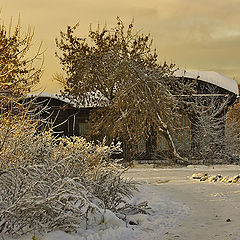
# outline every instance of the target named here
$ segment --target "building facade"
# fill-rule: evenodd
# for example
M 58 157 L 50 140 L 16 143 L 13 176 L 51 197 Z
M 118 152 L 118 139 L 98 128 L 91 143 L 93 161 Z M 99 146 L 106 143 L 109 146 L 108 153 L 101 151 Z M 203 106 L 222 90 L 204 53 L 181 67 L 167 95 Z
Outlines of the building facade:
M 204 129 L 204 122 L 209 121 L 218 122 L 218 129 L 215 129 L 216 133 L 219 134 L 218 138 L 225 135 L 225 116 L 229 106 L 233 105 L 238 95 L 238 86 L 235 81 L 220 74 L 215 72 L 188 72 L 179 70 L 175 72 L 175 76 L 180 78 L 184 77 L 188 81 L 195 81 L 196 93 L 190 96 L 186 96 L 186 101 L 194 103 L 199 109 L 198 111 L 194 110 L 178 119 L 177 125 L 179 126 L 171 134 L 173 138 L 177 151 L 183 155 L 189 155 L 189 152 L 193 156 L 198 154 L 200 148 L 207 148 L 203 145 L 209 146 L 211 141 L 211 137 L 204 135 L 204 131 L 211 131 Z M 47 106 L 45 112 L 42 117 L 48 118 L 52 124 L 56 133 L 66 136 L 86 136 L 88 132 L 88 122 L 90 113 L 94 106 L 76 106 L 60 95 L 42 93 L 38 95 L 34 94 L 26 96 L 29 100 L 35 98 L 35 102 Z M 145 139 L 141 139 L 138 144 L 138 155 L 139 159 L 147 159 L 168 158 L 169 148 L 168 143 L 164 136 L 160 133 L 157 133 L 153 140 L 150 138 L 147 142 Z M 219 149 L 223 148 L 219 142 L 214 147 Z M 152 154 L 152 149 L 155 149 L 154 154 Z

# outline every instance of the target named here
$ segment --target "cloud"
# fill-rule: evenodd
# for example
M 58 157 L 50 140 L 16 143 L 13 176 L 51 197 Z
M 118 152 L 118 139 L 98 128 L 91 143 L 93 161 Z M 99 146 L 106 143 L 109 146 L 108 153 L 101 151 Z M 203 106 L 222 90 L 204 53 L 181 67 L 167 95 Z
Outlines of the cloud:
M 80 27 L 77 32 L 83 36 L 87 35 L 88 27 L 90 23 L 112 26 L 116 25 L 116 16 L 120 16 L 127 25 L 134 16 L 135 22 L 135 27 L 137 30 L 142 29 L 143 33 L 151 33 L 154 39 L 154 43 L 158 50 L 160 56 L 160 60 L 165 60 L 171 61 L 182 67 L 186 66 L 192 69 L 206 70 L 215 69 L 230 76 L 235 75 L 240 81 L 240 60 L 238 56 L 240 52 L 240 0 L 149 0 L 103 0 L 99 1 L 93 0 L 43 0 L 39 1 L 27 0 L 1 0 L 0 9 L 2 6 L 2 17 L 11 16 L 17 17 L 20 11 L 23 25 L 25 26 L 29 24 L 35 27 L 35 37 L 40 40 L 44 40 L 44 45 L 48 48 L 45 62 L 46 70 L 43 76 L 45 82 L 49 81 L 53 73 L 60 69 L 58 61 L 54 56 L 55 46 L 54 39 L 59 35 L 59 30 L 65 30 L 67 25 L 73 25 L 77 22 L 80 22 Z

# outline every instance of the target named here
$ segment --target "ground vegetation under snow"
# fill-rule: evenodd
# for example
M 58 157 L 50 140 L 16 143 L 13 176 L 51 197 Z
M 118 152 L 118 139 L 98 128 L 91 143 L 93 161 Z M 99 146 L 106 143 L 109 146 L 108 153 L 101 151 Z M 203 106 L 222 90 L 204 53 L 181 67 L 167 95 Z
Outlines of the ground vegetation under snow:
M 114 151 L 119 150 L 119 145 L 112 145 L 109 147 L 102 143 L 96 144 L 87 142 L 85 139 L 77 137 L 71 138 L 57 138 L 53 136 L 51 132 L 45 132 L 40 134 L 36 134 L 36 129 L 29 124 L 20 130 L 14 126 L 5 141 L 2 150 L 2 156 L 9 156 L 3 160 L 0 170 L 0 234 L 16 235 L 23 235 L 29 232 L 47 232 L 57 230 L 61 230 L 67 232 L 76 232 L 79 225 L 86 229 L 91 226 L 100 225 L 106 221 L 105 216 L 112 216 L 120 222 L 126 221 L 126 214 L 134 209 L 136 212 L 141 211 L 145 213 L 148 211 L 147 204 L 133 205 L 129 204 L 127 199 L 133 198 L 133 192 L 137 190 L 137 183 L 132 180 L 123 178 L 121 174 L 125 171 L 121 166 L 112 162 L 111 156 Z M 3 135 L 5 131 L 0 131 Z
M 88 228 L 83 224 L 79 224 L 75 232 L 67 233 L 59 229 L 53 229 L 48 232 L 32 232 L 18 237 L 18 239 L 24 240 L 32 238 L 42 240 L 80 240 L 110 240 L 114 239 L 125 240 L 132 240 L 137 239 L 146 240 L 159 239 L 168 240 L 177 238 L 181 240 L 214 239 L 212 240 L 228 239 L 230 240 L 239 239 L 240 235 L 238 228 L 238 214 L 240 198 L 239 184 L 233 183 L 210 182 L 208 181 L 201 182 L 191 179 L 191 176 L 198 176 L 202 175 L 215 176 L 219 175 L 224 176 L 237 176 L 240 170 L 239 166 L 231 166 L 227 165 L 219 166 L 193 166 L 174 168 L 170 167 L 166 168 L 153 168 L 153 165 L 137 165 L 122 174 L 125 179 L 131 179 L 141 183 L 139 190 L 128 202 L 126 206 L 141 206 L 141 202 L 147 212 L 135 212 L 134 208 L 128 209 L 125 222 L 121 219 L 111 210 L 106 209 L 102 213 L 101 221 L 93 223 L 97 215 L 90 215 Z M 13 239 L 8 235 L 4 235 L 4 239 Z M 148 208 L 145 204 L 146 200 L 151 208 Z

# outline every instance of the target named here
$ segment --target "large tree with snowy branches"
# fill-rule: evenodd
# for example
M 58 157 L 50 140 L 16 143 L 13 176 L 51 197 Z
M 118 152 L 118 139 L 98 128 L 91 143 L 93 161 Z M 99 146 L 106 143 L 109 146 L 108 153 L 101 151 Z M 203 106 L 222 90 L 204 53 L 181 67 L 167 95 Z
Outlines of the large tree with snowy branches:
M 98 27 L 95 31 L 90 27 L 88 38 L 81 38 L 75 35 L 77 25 L 73 27 L 68 27 L 66 32 L 60 32 L 60 38 L 55 41 L 62 54 L 57 54 L 66 74 L 66 77 L 56 76 L 57 80 L 62 83 L 64 88 L 62 94 L 74 101 L 81 104 L 90 103 L 98 107 L 92 113 L 90 118 L 91 132 L 93 134 L 105 133 L 112 139 L 121 139 L 126 143 L 128 156 L 134 156 L 136 152 L 138 142 L 143 138 L 150 142 L 148 152 L 154 153 L 155 149 L 154 142 L 156 142 L 157 133 L 161 132 L 167 140 L 170 151 L 174 158 L 182 159 L 177 152 L 172 135 L 176 126 L 176 119 L 179 118 L 182 93 L 190 92 L 192 91 L 188 84 L 180 79 L 175 78 L 173 74 L 176 68 L 173 64 L 168 65 L 166 62 L 159 64 L 156 49 L 153 49 L 151 35 L 145 35 L 133 31 L 133 21 L 126 28 L 120 18 L 117 18 L 117 23 L 116 27 L 108 29 L 107 27 L 102 28 Z

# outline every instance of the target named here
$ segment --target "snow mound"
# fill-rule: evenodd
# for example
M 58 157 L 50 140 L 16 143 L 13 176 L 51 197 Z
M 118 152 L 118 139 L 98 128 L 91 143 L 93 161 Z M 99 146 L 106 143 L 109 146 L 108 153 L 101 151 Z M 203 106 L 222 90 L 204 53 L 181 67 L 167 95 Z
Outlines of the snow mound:
M 204 181 L 211 182 L 216 182 L 233 183 L 240 183 L 240 175 L 232 176 L 234 177 L 225 176 L 225 177 L 220 174 L 210 176 L 208 173 L 196 173 L 198 174 L 193 174 L 190 178 L 194 180 L 198 180 L 202 182 Z

